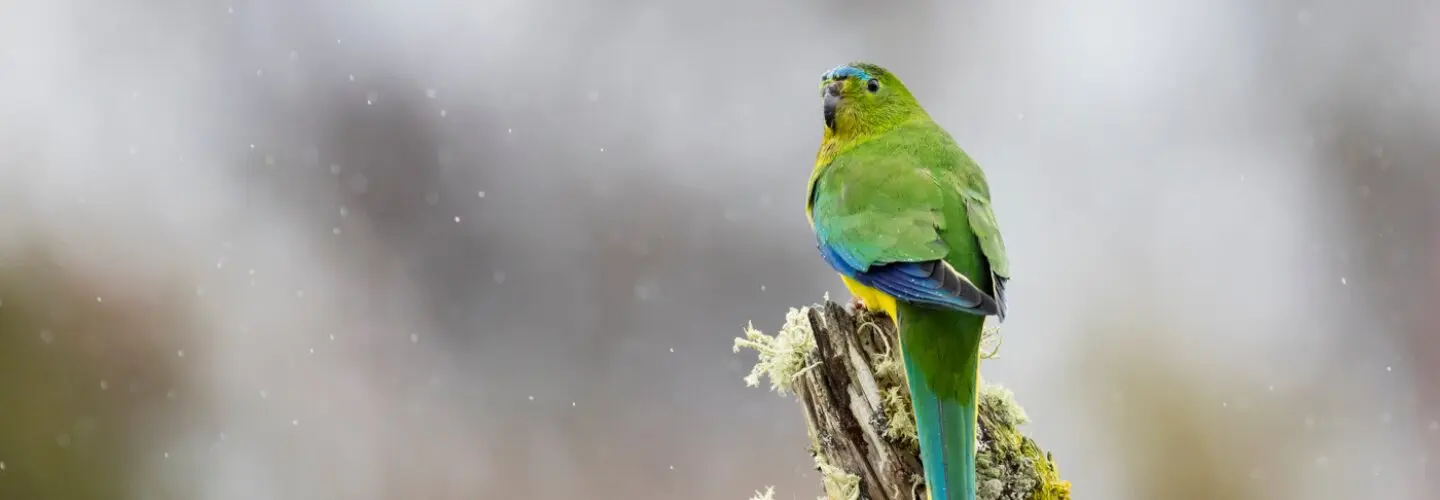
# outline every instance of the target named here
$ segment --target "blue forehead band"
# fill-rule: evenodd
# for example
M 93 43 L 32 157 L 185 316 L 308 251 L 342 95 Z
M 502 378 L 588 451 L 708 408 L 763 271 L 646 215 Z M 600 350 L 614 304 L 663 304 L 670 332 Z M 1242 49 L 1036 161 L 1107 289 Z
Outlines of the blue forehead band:
M 822 75 L 822 81 L 827 81 L 833 79 L 855 78 L 863 80 L 867 80 L 871 78 L 867 72 L 859 68 L 846 65 L 837 67 L 827 72 Z

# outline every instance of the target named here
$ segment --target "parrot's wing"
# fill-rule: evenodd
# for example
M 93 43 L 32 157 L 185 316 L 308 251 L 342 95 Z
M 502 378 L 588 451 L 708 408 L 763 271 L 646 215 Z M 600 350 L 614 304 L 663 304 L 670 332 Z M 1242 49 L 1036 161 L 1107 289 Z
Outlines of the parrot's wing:
M 992 274 L 994 286 L 994 298 L 998 307 L 997 318 L 1003 322 L 1006 313 L 1005 286 L 1010 278 L 1008 261 L 1002 236 L 988 197 L 982 191 L 966 187 L 961 193 L 965 200 L 969 223 L 989 264 Z
M 950 250 L 940 236 L 946 225 L 943 213 L 945 197 L 932 172 L 908 163 L 914 160 L 901 155 L 864 158 L 865 165 L 852 164 L 858 160 L 848 157 L 837 158 L 816 181 L 812 194 L 812 213 L 819 249 L 826 262 L 843 275 L 901 300 L 984 315 L 999 314 L 1000 308 L 996 300 L 943 260 Z

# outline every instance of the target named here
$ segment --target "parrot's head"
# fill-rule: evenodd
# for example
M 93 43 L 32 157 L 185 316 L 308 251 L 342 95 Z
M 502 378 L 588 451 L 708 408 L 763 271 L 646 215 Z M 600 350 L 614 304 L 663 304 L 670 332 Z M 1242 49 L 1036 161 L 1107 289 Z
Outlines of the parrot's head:
M 863 62 L 854 62 L 831 69 L 823 74 L 820 88 L 823 100 L 823 114 L 827 135 L 845 135 L 849 136 L 883 132 L 924 112 L 916 100 L 897 77 L 880 66 Z

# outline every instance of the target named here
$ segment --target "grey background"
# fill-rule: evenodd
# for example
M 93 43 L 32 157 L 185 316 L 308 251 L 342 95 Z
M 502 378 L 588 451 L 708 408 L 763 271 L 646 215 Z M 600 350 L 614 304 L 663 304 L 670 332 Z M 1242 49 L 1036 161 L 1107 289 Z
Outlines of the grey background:
M 821 126 L 816 80 L 825 69 L 859 58 L 889 66 L 987 170 L 1016 274 L 1002 358 L 985 363 L 985 378 L 1013 388 L 1033 420 L 1027 430 L 1056 457 L 1077 498 L 1435 498 L 1440 436 L 1436 325 L 1436 172 L 1438 7 L 1420 2 L 1097 1 L 1082 4 L 967 1 L 890 6 L 866 2 L 337 1 L 0 1 L 0 418 L 0 499 L 281 499 L 521 498 L 740 499 L 773 484 L 783 499 L 819 495 L 796 403 L 742 384 L 754 356 L 729 352 L 746 321 L 773 332 L 787 308 L 846 293 L 816 254 L 800 208 Z

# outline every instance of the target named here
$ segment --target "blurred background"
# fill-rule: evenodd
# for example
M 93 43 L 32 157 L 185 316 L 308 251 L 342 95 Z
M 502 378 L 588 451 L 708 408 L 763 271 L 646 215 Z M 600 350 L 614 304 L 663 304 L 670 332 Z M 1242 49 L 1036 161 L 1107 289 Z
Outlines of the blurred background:
M 1077 499 L 1431 499 L 1440 497 L 1440 258 L 1440 61 L 1440 5 L 1413 0 L 1252 2 L 1103 0 L 1082 3 L 737 1 L 682 4 L 654 1 L 0 0 L 0 499 L 743 499 L 770 484 L 786 499 L 820 494 L 796 402 L 742 384 L 754 355 L 729 351 L 746 320 L 773 332 L 787 309 L 846 293 L 817 255 L 800 207 L 822 127 L 816 78 L 834 65 L 861 58 L 890 67 L 987 170 L 1015 271 L 1002 357 L 985 363 L 985 378 L 1013 388 L 1033 419 L 1027 430 L 1055 456 Z

